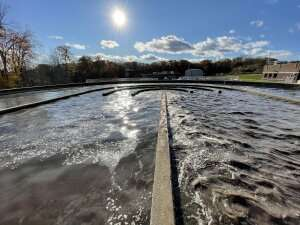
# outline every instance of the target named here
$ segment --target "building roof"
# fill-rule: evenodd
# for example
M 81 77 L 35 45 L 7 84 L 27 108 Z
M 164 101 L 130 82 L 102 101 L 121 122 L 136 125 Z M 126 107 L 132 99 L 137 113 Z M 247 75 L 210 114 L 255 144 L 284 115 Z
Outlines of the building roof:
M 286 63 L 284 64 L 265 65 L 264 68 L 264 73 L 275 73 L 273 72 L 282 73 L 300 73 L 300 63 Z
M 188 69 L 185 71 L 203 71 L 203 69 Z

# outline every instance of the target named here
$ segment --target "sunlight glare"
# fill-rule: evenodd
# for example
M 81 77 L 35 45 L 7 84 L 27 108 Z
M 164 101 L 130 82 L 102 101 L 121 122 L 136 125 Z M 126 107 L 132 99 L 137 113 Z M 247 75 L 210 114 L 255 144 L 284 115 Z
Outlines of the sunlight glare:
M 126 15 L 124 11 L 118 8 L 117 8 L 113 11 L 112 15 L 112 17 L 114 24 L 118 27 L 123 27 L 126 23 L 126 19 L 127 21 Z

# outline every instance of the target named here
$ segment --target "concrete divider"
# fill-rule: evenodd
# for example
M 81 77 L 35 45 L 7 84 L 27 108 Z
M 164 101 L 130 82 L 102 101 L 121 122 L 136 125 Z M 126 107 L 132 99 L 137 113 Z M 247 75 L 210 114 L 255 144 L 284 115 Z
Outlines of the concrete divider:
M 153 189 L 152 196 L 152 203 L 151 212 L 150 225 L 175 225 L 174 205 L 173 198 L 172 188 L 171 173 L 171 160 L 170 155 L 169 136 L 167 118 L 167 97 L 165 92 L 163 92 L 161 99 L 160 119 L 159 126 L 157 144 L 156 149 L 155 168 Z

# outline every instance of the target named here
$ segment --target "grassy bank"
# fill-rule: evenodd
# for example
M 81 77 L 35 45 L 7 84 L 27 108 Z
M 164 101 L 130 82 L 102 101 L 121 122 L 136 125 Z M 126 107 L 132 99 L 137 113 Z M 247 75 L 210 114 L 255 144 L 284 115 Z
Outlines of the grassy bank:
M 233 74 L 235 75 L 230 74 L 232 75 L 217 76 L 207 77 L 208 79 L 217 80 L 234 80 L 256 82 L 265 81 L 267 80 L 263 80 L 263 75 L 261 74 Z
M 0 77 L 0 89 L 14 88 L 17 87 L 20 81 L 21 80 L 19 76 L 15 75 L 11 75 L 11 74 L 7 77 L 9 78 L 5 78 L 1 76 Z
M 217 76 L 207 77 L 207 79 L 216 80 L 234 80 L 238 81 L 253 82 L 262 82 L 277 83 L 281 83 L 282 81 L 271 80 L 267 80 L 263 79 L 263 75 L 261 74 L 236 74 L 234 75 L 230 74 L 232 75 Z
M 263 75 L 261 74 L 239 74 L 241 75 L 237 75 L 240 81 L 251 81 L 255 82 L 264 81 L 266 80 L 263 80 Z

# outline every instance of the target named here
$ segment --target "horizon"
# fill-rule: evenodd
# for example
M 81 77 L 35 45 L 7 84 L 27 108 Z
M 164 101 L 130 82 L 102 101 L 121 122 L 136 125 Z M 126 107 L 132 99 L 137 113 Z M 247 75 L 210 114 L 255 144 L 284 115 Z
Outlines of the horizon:
M 87 2 L 76 0 L 71 3 L 67 1 L 62 2 L 57 0 L 49 1 L 28 0 L 28 1 L 11 0 L 4 2 L 9 6 L 8 21 L 18 27 L 30 29 L 40 46 L 37 50 L 38 58 L 36 59 L 39 64 L 49 62 L 49 58 L 56 46 L 65 45 L 71 47 L 74 57 L 98 55 L 107 60 L 120 62 L 133 61 L 149 63 L 164 60 L 176 60 L 201 61 L 206 59 L 215 61 L 226 58 L 247 57 L 270 57 L 285 61 L 299 60 L 300 50 L 298 43 L 300 36 L 300 21 L 298 17 L 300 10 L 300 0 L 285 1 L 281 0 L 247 0 L 243 1 L 237 0 L 232 0 L 225 2 L 220 2 L 216 0 L 199 2 L 198 1 L 178 2 L 174 3 L 168 0 L 163 2 L 155 1 L 148 2 L 130 1 L 98 1 L 94 0 Z M 112 18 L 117 8 L 121 13 L 122 24 L 117 24 L 116 18 Z M 48 12 L 56 12 L 54 16 Z

